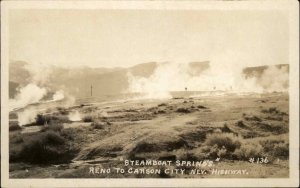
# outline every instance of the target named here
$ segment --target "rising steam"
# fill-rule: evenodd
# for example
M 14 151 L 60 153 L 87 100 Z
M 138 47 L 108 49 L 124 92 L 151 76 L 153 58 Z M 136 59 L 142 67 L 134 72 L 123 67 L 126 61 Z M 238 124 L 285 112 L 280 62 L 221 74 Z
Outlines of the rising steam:
M 10 110 L 11 110 L 24 107 L 29 104 L 35 103 L 39 101 L 46 95 L 47 91 L 45 88 L 38 87 L 37 85 L 33 84 L 29 84 L 19 89 L 19 92 L 14 99 L 10 99 L 9 103 L 10 107 L 9 106 Z
M 18 118 L 18 122 L 20 126 L 26 125 L 34 122 L 37 115 L 38 114 L 35 108 L 31 107 L 28 107 L 30 108 L 27 108 L 23 111 L 17 113 Z
M 80 121 L 81 120 L 81 116 L 79 112 L 78 111 L 74 111 L 74 112 L 69 113 L 68 117 L 70 121 Z
M 152 75 L 149 78 L 131 75 L 130 71 L 127 75 L 129 83 L 128 91 L 131 92 L 145 93 L 146 98 L 170 98 L 170 91 L 184 91 L 186 87 L 190 91 L 211 91 L 218 90 L 237 93 L 246 92 L 255 92 L 259 93 L 264 92 L 283 91 L 287 91 L 288 79 L 288 72 L 286 68 L 282 68 L 275 66 L 270 66 L 265 70 L 262 73 L 259 77 L 246 77 L 243 73 L 243 67 L 237 66 L 222 66 L 212 63 L 210 67 L 197 74 L 193 74 L 193 68 L 189 64 L 171 63 L 162 63 L 157 67 Z
M 53 101 L 57 101 L 61 100 L 65 98 L 64 93 L 62 90 L 60 90 L 56 92 L 53 96 Z

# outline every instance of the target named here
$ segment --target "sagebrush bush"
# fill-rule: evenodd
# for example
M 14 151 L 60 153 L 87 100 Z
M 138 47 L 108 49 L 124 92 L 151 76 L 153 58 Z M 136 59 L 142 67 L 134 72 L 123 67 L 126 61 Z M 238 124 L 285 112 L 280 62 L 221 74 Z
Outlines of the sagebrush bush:
M 34 136 L 28 137 L 26 141 L 25 139 L 22 149 L 20 151 L 18 158 L 22 161 L 34 163 L 48 163 L 50 162 L 59 160 L 66 150 L 62 148 L 65 142 L 65 139 L 59 135 L 59 134 L 53 131 L 48 131 L 46 132 L 40 133 Z
M 284 159 L 288 159 L 289 155 L 289 144 L 287 143 L 279 143 L 275 145 L 274 148 L 273 152 L 271 153 L 276 157 L 278 157 Z
M 243 138 L 233 135 L 235 134 L 229 133 L 211 133 L 213 134 L 208 134 L 205 143 L 206 145 L 211 146 L 217 145 L 219 149 L 220 148 L 224 147 L 227 151 L 232 152 L 237 148 L 239 148 L 241 145 L 241 139 Z
M 86 122 L 93 122 L 93 117 L 91 116 L 85 116 L 84 118 L 83 116 L 83 121 Z
M 191 111 L 189 109 L 185 108 L 179 108 L 175 111 L 181 113 L 190 113 Z
M 262 140 L 259 142 L 262 146 L 265 153 L 267 153 L 272 156 L 284 159 L 288 159 L 289 155 L 289 145 L 288 140 L 281 139 L 277 139 L 273 138 L 275 139 Z
M 18 124 L 10 124 L 9 127 L 9 131 L 14 131 L 22 129 Z
M 235 150 L 234 154 L 238 159 L 245 160 L 249 160 L 250 157 L 255 157 L 253 158 L 262 157 L 263 155 L 263 148 L 260 144 L 246 143 L 244 144 L 242 144 L 241 147 Z
M 47 123 L 50 123 L 50 118 L 51 117 L 40 114 L 37 114 L 36 118 L 35 118 L 37 126 L 38 125 L 43 125 Z
M 64 116 L 50 115 L 48 115 L 38 114 L 35 119 L 36 120 L 35 124 L 38 125 L 42 125 L 58 123 L 69 122 L 69 121 L 68 117 Z

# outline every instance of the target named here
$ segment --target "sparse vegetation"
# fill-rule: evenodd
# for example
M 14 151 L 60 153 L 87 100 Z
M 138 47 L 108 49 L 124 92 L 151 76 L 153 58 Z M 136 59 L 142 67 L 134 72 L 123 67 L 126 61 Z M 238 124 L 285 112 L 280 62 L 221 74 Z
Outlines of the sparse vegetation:
M 45 125 L 53 123 L 53 124 L 58 123 L 60 123 L 69 122 L 69 121 L 68 117 L 64 116 L 47 115 L 39 114 L 38 114 L 35 119 L 35 123 L 31 125 Z
M 51 130 L 45 130 L 44 132 L 40 132 L 33 134 L 29 136 L 23 136 L 19 135 L 20 142 L 18 140 L 18 146 L 12 147 L 10 151 L 10 162 L 17 161 L 39 164 L 52 164 L 56 163 L 65 162 L 71 160 L 78 151 L 78 150 L 72 147 L 72 145 L 66 144 L 69 142 L 64 137 L 59 134 L 61 133 Z
M 262 140 L 259 142 L 262 146 L 265 152 L 274 157 L 278 157 L 284 159 L 288 159 L 289 155 L 289 145 L 288 140 L 280 139 L 272 138 L 274 139 L 266 139 Z
M 193 104 L 187 96 L 179 100 L 167 100 L 161 102 L 152 101 L 143 105 L 139 103 L 123 103 L 118 106 L 109 105 L 109 106 L 75 106 L 77 111 L 86 115 L 81 121 L 69 123 L 63 127 L 67 113 L 73 108 L 60 108 L 49 110 L 47 114 L 40 114 L 37 120 L 43 127 L 22 127 L 22 131 L 18 130 L 9 132 L 10 142 L 9 150 L 11 177 L 21 178 L 26 177 L 34 178 L 39 175 L 30 174 L 37 168 L 43 176 L 60 177 L 93 177 L 86 172 L 85 165 L 73 167 L 73 163 L 69 165 L 70 160 L 81 160 L 88 164 L 100 163 L 105 168 L 113 167 L 119 163 L 121 167 L 124 162 L 113 159 L 125 158 L 123 159 L 144 160 L 148 159 L 177 161 L 175 160 L 194 161 L 214 160 L 217 158 L 221 158 L 216 167 L 222 169 L 229 169 L 233 168 L 250 169 L 251 173 L 250 177 L 259 177 L 263 174 L 272 174 L 270 177 L 288 177 L 289 142 L 287 134 L 289 130 L 287 113 L 288 107 L 284 97 L 275 104 L 271 104 L 270 101 L 277 101 L 277 98 L 271 99 L 260 97 L 267 101 L 265 105 L 254 99 L 249 100 L 245 97 L 237 99 L 233 97 L 228 98 L 229 103 L 223 98 L 193 98 Z M 174 178 L 187 177 L 188 171 L 182 176 L 178 174 L 169 175 L 165 174 L 155 175 L 116 174 L 112 173 L 93 176 L 99 178 L 115 177 L 120 178 L 125 177 L 138 178 L 142 177 L 149 178 L 167 177 Z M 248 161 L 250 157 L 254 158 L 267 157 L 270 163 L 259 166 L 259 173 L 255 172 Z M 106 117 L 99 116 L 103 110 L 110 108 Z M 195 167 L 183 166 L 187 171 Z M 274 168 L 282 174 L 273 174 Z M 42 128 L 37 132 L 30 132 L 36 128 Z M 25 173 L 23 169 L 29 169 L 30 173 Z M 64 168 L 70 168 L 64 173 Z M 93 109 L 92 113 L 86 112 Z M 192 178 L 197 176 L 188 175 Z M 277 163 L 278 158 L 282 160 Z M 183 103 L 184 99 L 188 103 Z
M 191 111 L 187 108 L 179 108 L 175 111 L 177 112 L 182 113 L 190 113 Z

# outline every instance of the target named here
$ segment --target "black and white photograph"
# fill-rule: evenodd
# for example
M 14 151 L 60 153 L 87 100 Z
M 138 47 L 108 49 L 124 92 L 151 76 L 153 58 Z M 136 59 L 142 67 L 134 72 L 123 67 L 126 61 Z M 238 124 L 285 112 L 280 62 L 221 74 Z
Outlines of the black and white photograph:
M 154 182 L 166 181 L 162 185 L 166 186 L 173 180 L 185 180 L 179 186 L 188 186 L 190 181 L 196 180 L 190 186 L 201 186 L 201 180 L 208 186 L 228 184 L 238 186 L 243 184 L 234 184 L 233 179 L 255 183 L 265 180 L 272 186 L 283 186 L 277 180 L 296 187 L 300 181 L 293 179 L 299 172 L 299 89 L 299 62 L 298 41 L 297 12 L 299 5 L 296 1 L 277 1 L 273 4 L 260 0 L 261 6 L 254 6 L 257 1 L 249 1 L 249 6 L 244 6 L 245 1 L 212 1 L 206 5 L 204 1 L 150 1 L 140 2 L 130 1 L 114 2 L 98 1 L 87 3 L 80 1 L 63 1 L 33 2 L 29 5 L 25 2 L 1 2 L 1 54 L 5 56 L 1 60 L 1 163 L 2 174 L 7 173 L 5 186 L 14 185 L 7 182 L 27 182 L 25 186 L 31 186 L 32 180 L 61 180 L 62 186 L 72 185 L 72 179 L 80 183 L 81 179 L 88 181 L 119 181 L 125 180 L 136 181 L 150 180 Z M 222 179 L 225 183 L 213 184 Z M 52 186 L 44 183 L 39 186 Z

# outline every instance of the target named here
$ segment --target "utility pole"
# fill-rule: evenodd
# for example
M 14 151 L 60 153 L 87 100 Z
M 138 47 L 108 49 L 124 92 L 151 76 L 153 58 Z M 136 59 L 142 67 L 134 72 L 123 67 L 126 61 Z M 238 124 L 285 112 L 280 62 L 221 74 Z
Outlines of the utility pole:
M 91 84 L 91 97 L 92 95 L 93 86 Z

